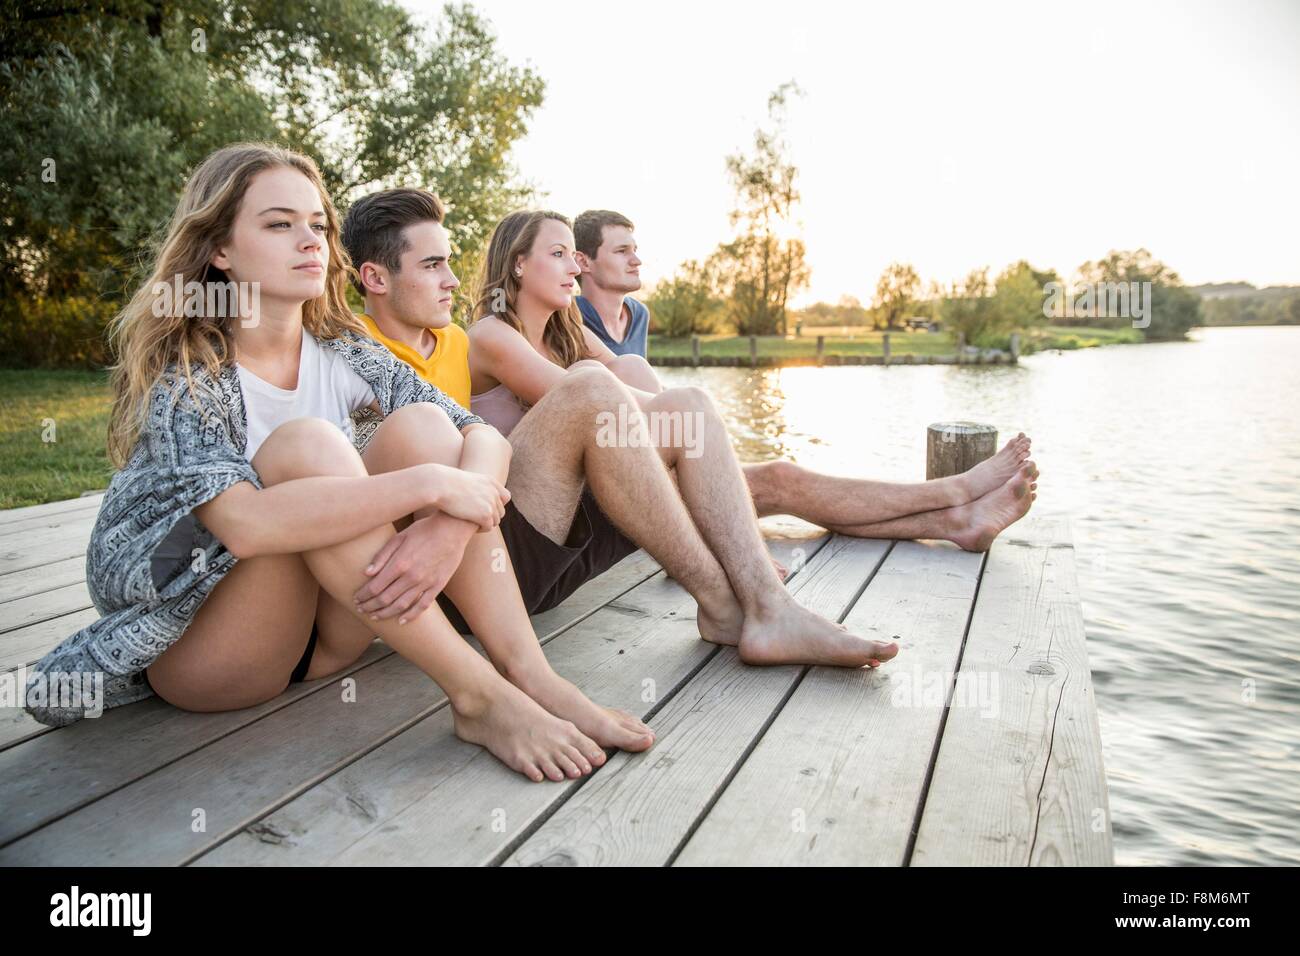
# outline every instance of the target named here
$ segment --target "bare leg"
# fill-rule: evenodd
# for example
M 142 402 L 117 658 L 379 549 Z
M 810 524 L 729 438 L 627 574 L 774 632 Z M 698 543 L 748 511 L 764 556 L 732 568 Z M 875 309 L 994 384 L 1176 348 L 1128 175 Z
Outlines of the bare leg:
M 845 534 L 855 534 L 851 529 L 907 515 L 957 507 L 987 495 L 1010 479 L 1030 453 L 1031 440 L 1021 434 L 1009 440 L 997 454 L 960 475 L 914 483 L 883 482 L 826 475 L 783 460 L 743 465 L 758 515 L 788 514 Z
M 734 643 L 744 616 L 725 572 L 707 546 L 686 509 L 667 469 L 651 447 L 618 447 L 598 441 L 598 416 L 634 399 L 620 383 L 604 368 L 588 366 L 573 369 L 539 401 L 510 433 L 513 456 L 508 486 L 515 506 L 536 529 L 560 544 L 567 538 L 585 483 L 614 524 L 658 561 L 698 601 L 698 624 L 705 639 Z
M 979 552 L 987 551 L 998 534 L 1027 513 L 1036 495 L 1038 471 L 1032 461 L 1027 461 L 1007 482 L 976 500 L 956 507 L 915 514 L 872 524 L 847 528 L 833 527 L 828 530 L 865 538 L 900 539 L 939 539 L 951 541 L 966 550 Z
M 499 527 L 472 535 L 459 566 L 444 589 L 504 676 L 553 714 L 570 721 L 602 746 L 638 751 L 653 745 L 653 731 L 627 711 L 598 706 L 550 667 L 533 631 Z M 447 416 L 435 406 L 421 402 L 395 412 L 375 436 L 362 457 L 371 475 L 401 469 L 425 461 L 460 467 L 464 440 Z M 423 509 L 415 514 L 421 518 L 437 513 L 435 509 Z M 603 752 L 594 764 L 604 764 Z
M 659 410 L 701 412 L 701 454 L 668 459 L 675 467 L 681 497 L 675 494 L 660 455 L 665 451 L 651 447 L 640 410 L 631 393 L 607 372 L 584 369 L 570 375 L 581 380 L 585 394 L 572 385 L 566 398 L 554 387 L 512 433 L 516 464 L 526 465 L 510 486 L 517 507 L 555 539 L 567 531 L 584 474 L 602 508 L 624 532 L 658 559 L 698 600 L 701 635 L 711 641 L 736 645 L 743 660 L 752 663 L 821 663 L 848 666 L 877 665 L 897 653 L 897 645 L 862 640 L 796 604 L 777 578 L 758 528 L 749 493 L 723 426 L 706 394 L 695 388 L 660 393 L 652 402 Z M 710 608 L 708 591 L 729 585 L 732 607 L 720 618 Z M 600 419 L 607 414 L 633 425 L 628 434 L 607 442 Z M 548 502 L 566 501 L 564 513 L 556 515 Z M 538 415 L 554 397 L 553 410 Z
M 289 677 L 282 668 L 292 649 L 275 628 L 286 621 L 299 624 L 292 643 L 300 649 L 321 588 L 345 608 L 366 579 L 362 568 L 394 533 L 393 525 L 385 525 L 345 542 L 295 555 L 279 555 L 241 560 L 206 601 L 186 633 L 149 668 L 157 693 L 178 706 L 202 710 L 247 706 L 278 694 Z M 361 622 L 437 682 L 450 699 L 456 733 L 464 740 L 482 745 L 509 766 L 536 781 L 581 776 L 601 749 L 569 722 L 553 716 L 502 677 L 456 633 L 436 606 L 404 626 L 391 619 Z M 253 461 L 265 485 L 315 474 L 365 475 L 365 465 L 338 428 L 323 420 L 307 418 L 286 423 L 270 435 Z M 279 668 L 274 693 L 258 697 L 269 689 L 258 654 Z M 211 602 L 228 581 L 234 581 L 222 603 Z M 258 576 L 261 569 L 281 570 L 280 577 L 269 580 Z M 300 564 L 310 575 L 294 577 Z M 247 568 L 239 578 L 232 577 L 241 565 Z M 256 680 L 256 692 L 244 685 Z

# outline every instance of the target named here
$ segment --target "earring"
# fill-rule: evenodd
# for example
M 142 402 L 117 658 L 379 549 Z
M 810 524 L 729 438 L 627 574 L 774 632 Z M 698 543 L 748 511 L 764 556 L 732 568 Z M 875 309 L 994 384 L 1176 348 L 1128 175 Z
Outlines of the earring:
M 522 275 L 522 270 L 518 269 L 517 268 L 514 272 L 514 273 L 516 277 L 521 277 Z

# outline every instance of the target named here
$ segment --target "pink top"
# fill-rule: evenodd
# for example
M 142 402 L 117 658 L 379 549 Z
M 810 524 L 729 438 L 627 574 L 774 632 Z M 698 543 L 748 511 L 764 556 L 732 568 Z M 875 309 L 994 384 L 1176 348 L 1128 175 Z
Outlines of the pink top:
M 502 434 L 507 436 L 528 410 L 503 382 L 495 387 L 478 395 L 471 395 L 471 411 L 499 430 Z

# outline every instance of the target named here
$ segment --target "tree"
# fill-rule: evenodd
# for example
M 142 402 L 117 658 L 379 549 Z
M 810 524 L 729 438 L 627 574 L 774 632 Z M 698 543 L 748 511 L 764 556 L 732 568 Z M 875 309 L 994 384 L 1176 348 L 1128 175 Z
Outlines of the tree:
M 999 331 L 1008 334 L 1013 331 L 1026 329 L 1045 322 L 1044 307 L 1048 283 L 1060 281 L 1054 271 L 1041 272 L 1033 269 L 1027 261 L 1022 260 L 1005 269 L 995 280 L 994 309 L 997 314 Z
M 726 167 L 736 195 L 736 206 L 731 215 L 731 226 L 741 226 L 741 233 L 733 242 L 721 244 L 711 259 L 725 285 L 732 321 L 739 334 L 785 334 L 787 322 L 786 308 L 790 295 L 806 285 L 810 277 L 804 243 L 796 237 L 782 238 L 794 226 L 793 214 L 800 197 L 796 187 L 798 171 L 789 156 L 789 146 L 785 138 L 786 109 L 789 98 L 802 93 L 793 81 L 781 85 L 768 97 L 768 127 L 755 130 L 752 155 L 737 154 L 726 157 Z
M 1147 340 L 1180 340 L 1185 338 L 1188 330 L 1202 321 L 1200 297 L 1185 287 L 1176 272 L 1152 256 L 1146 248 L 1133 251 L 1112 251 L 1103 259 L 1084 263 L 1079 269 L 1080 281 L 1094 287 L 1104 283 L 1150 283 L 1149 324 L 1141 330 Z M 1128 324 L 1133 321 L 1132 316 L 1121 316 L 1117 324 Z
M 855 296 L 843 295 L 836 304 L 817 302 L 793 314 L 797 320 L 801 320 L 805 326 L 821 327 L 828 326 L 866 326 L 871 324 L 871 314 Z
M 876 327 L 895 330 L 901 327 L 901 322 L 910 315 L 919 295 L 922 281 L 911 264 L 894 263 L 887 267 L 877 283 L 875 302 Z
M 682 264 L 673 275 L 658 282 L 646 300 L 657 332 L 671 338 L 712 332 L 721 319 L 723 304 L 715 292 L 715 280 L 709 263 L 692 260 Z
M 954 333 L 961 333 L 968 345 L 987 347 L 993 346 L 999 337 L 1001 322 L 995 306 L 992 286 L 988 278 L 988 267 L 971 271 L 963 282 L 952 284 L 941 310 L 945 326 Z
M 781 240 L 751 232 L 719 246 L 709 261 L 710 268 L 721 277 L 728 321 L 739 335 L 758 335 L 785 334 L 787 322 L 787 304 L 789 294 L 807 285 L 810 275 L 806 262 L 804 243 L 798 239 Z
M 171 211 L 187 173 L 210 151 L 232 141 L 255 139 L 281 143 L 313 155 L 333 196 L 342 206 L 356 193 L 399 183 L 432 187 L 448 200 L 453 241 L 462 256 L 474 257 L 496 219 L 531 196 L 508 157 L 542 98 L 543 82 L 530 68 L 513 66 L 501 56 L 489 25 L 468 5 L 447 5 L 435 36 L 430 36 L 393 0 L 314 0 L 310 6 L 267 0 L 118 0 L 112 4 L 51 0 L 0 0 L 0 112 L 7 134 L 0 141 L 0 349 L 27 336 L 18 326 L 47 300 L 72 297 L 107 306 L 108 312 L 138 280 L 138 271 Z

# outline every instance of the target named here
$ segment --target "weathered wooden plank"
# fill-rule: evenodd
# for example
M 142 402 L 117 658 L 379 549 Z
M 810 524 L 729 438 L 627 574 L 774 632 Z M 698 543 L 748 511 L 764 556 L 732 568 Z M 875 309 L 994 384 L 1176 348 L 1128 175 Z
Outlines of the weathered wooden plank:
M 1096 711 L 1068 524 L 1064 518 L 1038 517 L 1009 529 L 989 554 L 961 663 L 961 674 L 996 685 L 997 712 L 990 718 L 971 708 L 952 708 L 946 722 L 911 861 L 912 865 L 1111 865 L 1113 856 L 1108 800 Z
M 31 540 L 25 535 L 20 534 L 0 539 L 0 575 L 5 575 L 54 563 L 85 555 L 90 531 L 77 526 L 68 526 L 54 529 Z
M 85 581 L 81 581 L 58 588 L 0 603 L 0 634 L 93 607 Z
M 487 752 L 454 737 L 450 708 L 441 708 L 426 720 L 375 749 L 355 763 L 313 787 L 195 862 L 202 865 L 419 863 L 488 864 L 581 781 L 532 783 Z M 547 656 L 555 670 L 597 702 L 643 714 L 659 700 L 668 699 L 717 648 L 699 639 L 694 617 L 695 603 L 680 586 L 660 573 L 546 644 Z M 825 540 L 824 536 L 808 542 L 768 542 L 773 553 L 790 567 L 794 548 L 810 554 Z
M 144 777 L 161 766 L 190 754 L 313 694 L 338 684 L 342 677 L 292 684 L 283 694 L 263 704 L 235 711 L 203 713 L 180 710 L 156 696 L 106 712 L 98 718 L 87 718 L 0 751 L 0 802 L 7 810 L 0 822 L 0 847 L 10 843 L 112 791 Z M 344 674 L 353 675 L 393 654 L 390 648 L 377 640 Z M 0 849 L 0 860 L 10 851 Z
M 46 653 L 72 634 L 92 623 L 100 617 L 99 612 L 93 607 L 17 628 L 0 636 L 0 670 L 9 670 L 39 661 Z
M 7 509 L 0 511 L 0 525 L 33 517 L 42 517 L 47 515 L 79 510 L 85 507 L 98 508 L 103 498 L 103 491 L 95 494 L 38 505 Z
M 347 673 L 358 685 L 358 702 L 344 703 L 338 677 L 295 686 L 271 702 L 241 711 L 201 714 L 180 711 L 155 697 L 32 739 L 0 752 L 0 805 L 17 808 L 0 822 L 0 861 L 126 863 L 135 861 L 178 863 L 226 831 L 246 825 L 298 789 L 337 769 L 446 701 L 428 677 L 378 642 Z M 548 620 L 561 620 L 560 629 L 590 616 L 592 610 L 658 571 L 656 564 L 640 551 L 571 596 Z M 200 807 L 206 812 L 208 832 L 192 832 L 189 814 Z
M 0 523 L 0 543 L 9 544 L 17 535 L 27 536 L 29 540 L 34 540 L 41 535 L 56 530 L 74 528 L 82 530 L 88 540 L 99 510 L 97 504 L 82 509 L 66 511 L 50 515 L 36 516 Z
M 657 738 L 653 751 L 641 754 L 618 753 L 505 860 L 506 865 L 583 865 L 656 866 L 668 863 L 797 684 L 804 666 L 754 667 L 743 664 L 734 648 L 724 647 L 671 699 L 652 722 Z M 832 620 L 840 620 L 863 589 L 889 548 L 888 542 L 836 537 L 816 556 L 790 590 L 800 604 Z
M 57 729 L 38 722 L 22 708 L 16 707 L 0 707 L 0 752 L 17 744 L 43 734 L 52 732 Z M 25 686 L 24 674 L 16 670 L 2 673 L 1 679 L 17 689 Z
M 921 798 L 983 558 L 946 544 L 897 543 L 843 623 L 855 633 L 901 643 L 899 656 L 875 671 L 812 667 L 676 859 L 674 865 L 898 865 L 904 862 L 915 814 Z
M 0 602 L 7 602 L 84 581 L 85 577 L 85 557 L 80 555 L 57 562 L 0 576 Z M 0 603 L 0 620 L 3 620 L 4 608 Z

